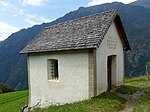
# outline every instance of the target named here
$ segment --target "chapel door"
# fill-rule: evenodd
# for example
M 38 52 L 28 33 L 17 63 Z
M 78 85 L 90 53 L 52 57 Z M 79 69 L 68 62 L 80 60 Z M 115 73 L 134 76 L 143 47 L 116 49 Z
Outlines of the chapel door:
M 111 91 L 112 87 L 112 66 L 111 68 L 112 64 L 112 56 L 108 56 L 107 61 L 107 91 Z

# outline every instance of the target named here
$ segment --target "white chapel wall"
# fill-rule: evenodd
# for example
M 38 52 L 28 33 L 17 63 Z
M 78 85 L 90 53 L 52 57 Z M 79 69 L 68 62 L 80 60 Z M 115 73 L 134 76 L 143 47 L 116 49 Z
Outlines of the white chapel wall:
M 30 66 L 29 70 L 29 74 L 31 94 L 31 100 L 30 105 L 33 106 L 37 104 L 37 102 L 40 102 L 42 108 L 43 107 L 50 105 L 54 105 L 67 103 L 88 99 L 88 90 L 89 92 L 88 83 L 88 51 L 75 51 L 73 52 L 67 52 L 51 53 L 53 54 L 47 53 L 48 54 L 29 55 L 29 66 Z M 49 81 L 47 77 L 47 59 L 58 59 L 58 63 L 59 77 L 58 81 Z
M 123 46 L 121 41 L 117 30 L 114 21 L 113 23 L 109 29 L 101 44 L 97 50 L 96 55 L 97 55 L 96 59 L 97 57 L 97 94 L 99 94 L 105 91 L 107 91 L 107 56 L 114 55 L 116 55 L 116 59 L 111 60 L 113 61 L 116 60 L 116 75 L 111 77 L 113 81 L 112 83 L 117 86 L 123 84 L 124 70 L 124 55 Z

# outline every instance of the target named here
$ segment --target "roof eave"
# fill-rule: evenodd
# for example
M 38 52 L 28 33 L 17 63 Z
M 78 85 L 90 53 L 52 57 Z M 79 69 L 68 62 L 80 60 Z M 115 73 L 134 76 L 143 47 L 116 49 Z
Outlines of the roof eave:
M 125 30 L 121 21 L 121 19 L 119 15 L 117 14 L 114 20 L 116 27 L 118 31 L 120 37 L 123 44 L 124 50 L 129 51 L 127 50 L 131 50 L 131 49 L 127 36 L 125 32 Z
M 50 50 L 42 50 L 32 51 L 34 50 L 28 51 L 23 51 L 23 50 L 19 53 L 22 54 L 28 54 L 39 53 L 52 52 L 58 52 L 71 51 L 83 50 L 96 49 L 96 47 L 88 47 L 90 48 L 85 48 L 71 49 L 64 49 Z

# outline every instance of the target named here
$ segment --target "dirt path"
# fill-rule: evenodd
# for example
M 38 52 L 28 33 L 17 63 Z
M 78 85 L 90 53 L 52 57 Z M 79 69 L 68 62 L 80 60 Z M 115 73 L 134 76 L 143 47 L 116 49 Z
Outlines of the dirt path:
M 132 112 L 133 108 L 133 107 L 136 102 L 140 97 L 142 94 L 143 96 L 143 92 L 141 91 L 137 91 L 137 92 L 131 95 L 129 94 L 123 94 L 117 93 L 117 95 L 127 100 L 125 109 L 122 111 L 120 112 Z

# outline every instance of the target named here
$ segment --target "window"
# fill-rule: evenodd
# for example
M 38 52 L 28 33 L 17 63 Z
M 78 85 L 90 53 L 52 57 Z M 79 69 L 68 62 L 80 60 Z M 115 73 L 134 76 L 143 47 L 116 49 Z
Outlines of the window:
M 48 66 L 47 64 L 48 70 L 48 80 L 58 80 L 58 60 L 53 59 L 49 59 L 47 62 Z

